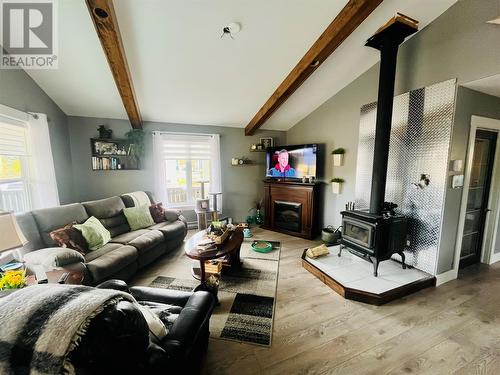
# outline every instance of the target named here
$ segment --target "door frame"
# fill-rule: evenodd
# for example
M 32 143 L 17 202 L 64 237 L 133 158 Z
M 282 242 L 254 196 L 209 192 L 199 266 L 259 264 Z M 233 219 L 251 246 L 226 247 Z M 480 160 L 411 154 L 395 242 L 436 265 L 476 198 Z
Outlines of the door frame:
M 453 269 L 454 279 L 458 277 L 461 250 L 465 220 L 465 216 L 470 184 L 470 178 L 472 167 L 476 134 L 478 129 L 493 131 L 497 131 L 498 133 L 495 160 L 494 160 L 490 190 L 488 200 L 488 207 L 492 210 L 486 218 L 481 249 L 480 263 L 491 264 L 500 261 L 500 253 L 494 255 L 494 245 L 496 240 L 498 224 L 500 216 L 500 120 L 473 115 L 471 118 L 471 124 L 466 158 L 464 183 L 462 195 L 459 221 L 455 249 L 455 253 Z

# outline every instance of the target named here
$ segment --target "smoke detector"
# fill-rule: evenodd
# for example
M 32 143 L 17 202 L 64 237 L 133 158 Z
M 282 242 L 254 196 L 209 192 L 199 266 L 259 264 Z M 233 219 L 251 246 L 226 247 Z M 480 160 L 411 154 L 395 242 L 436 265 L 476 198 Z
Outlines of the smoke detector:
M 241 28 L 241 24 L 237 22 L 235 22 L 228 24 L 229 25 L 223 27 L 221 37 L 222 38 L 227 35 L 233 39 L 234 39 L 234 34 L 236 34 L 240 32 Z

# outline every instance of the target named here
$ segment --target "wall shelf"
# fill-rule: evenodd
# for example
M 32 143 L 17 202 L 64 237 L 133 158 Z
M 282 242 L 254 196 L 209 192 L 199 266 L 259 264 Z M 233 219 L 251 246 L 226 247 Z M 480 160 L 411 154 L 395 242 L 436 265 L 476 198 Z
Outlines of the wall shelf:
M 90 138 L 91 152 L 91 169 L 94 171 L 115 171 L 140 170 L 140 161 L 139 157 L 135 155 L 135 145 L 127 139 L 114 139 Z

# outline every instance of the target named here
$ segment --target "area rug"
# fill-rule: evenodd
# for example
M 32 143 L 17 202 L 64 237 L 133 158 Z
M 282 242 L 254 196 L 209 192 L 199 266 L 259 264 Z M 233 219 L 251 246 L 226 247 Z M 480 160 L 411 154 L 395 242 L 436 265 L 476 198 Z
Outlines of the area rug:
M 252 241 L 245 240 L 240 251 L 240 255 L 242 262 L 242 269 L 230 269 L 224 270 L 220 282 L 218 296 L 220 305 L 216 306 L 210 322 L 210 334 L 212 338 L 232 340 L 266 346 L 271 345 L 279 262 L 281 247 L 278 242 L 270 253 L 264 254 L 254 252 L 250 246 Z M 152 287 L 190 291 L 198 285 L 200 281 L 187 277 L 182 279 L 163 276 L 159 276 L 149 285 Z M 186 270 L 187 275 L 191 270 Z

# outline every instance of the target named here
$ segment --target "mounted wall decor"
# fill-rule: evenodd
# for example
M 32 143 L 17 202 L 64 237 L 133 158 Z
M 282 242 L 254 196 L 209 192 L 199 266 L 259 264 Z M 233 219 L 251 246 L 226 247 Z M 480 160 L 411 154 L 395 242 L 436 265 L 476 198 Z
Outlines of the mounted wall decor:
M 345 181 L 344 179 L 340 178 L 332 178 L 331 181 L 332 186 L 332 190 L 333 194 L 339 194 L 341 193 L 342 185 Z
M 274 145 L 273 138 L 269 137 L 265 137 L 267 138 L 260 138 L 260 143 L 262 146 L 264 150 L 270 147 L 273 147 Z
M 345 149 L 343 148 L 338 148 L 332 151 L 333 161 L 333 165 L 336 166 L 343 166 L 344 160 Z

